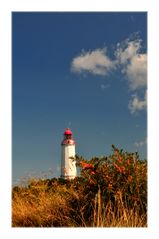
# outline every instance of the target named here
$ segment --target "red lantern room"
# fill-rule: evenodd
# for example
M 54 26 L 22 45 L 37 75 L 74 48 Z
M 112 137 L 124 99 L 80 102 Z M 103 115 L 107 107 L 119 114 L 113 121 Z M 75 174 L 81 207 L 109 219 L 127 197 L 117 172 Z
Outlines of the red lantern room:
M 72 135 L 72 131 L 68 128 L 67 128 L 64 133 L 64 135 Z
M 67 145 L 71 144 L 75 144 L 75 140 L 74 142 L 72 135 L 72 131 L 68 128 L 67 128 L 64 133 L 64 138 L 61 144 L 64 145 L 66 145 L 69 144 Z

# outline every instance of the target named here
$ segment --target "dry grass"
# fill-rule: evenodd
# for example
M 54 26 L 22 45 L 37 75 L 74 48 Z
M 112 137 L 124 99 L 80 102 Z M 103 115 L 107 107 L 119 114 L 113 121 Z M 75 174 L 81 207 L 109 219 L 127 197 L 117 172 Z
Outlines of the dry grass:
M 138 209 L 141 205 L 134 205 L 134 207 L 130 209 L 125 207 L 120 193 L 113 204 L 111 200 L 109 200 L 106 205 L 101 195 L 100 187 L 94 199 L 90 201 L 89 195 L 82 195 L 82 191 L 76 191 L 73 186 L 67 185 L 61 185 L 55 182 L 50 188 L 45 181 L 36 182 L 32 180 L 31 186 L 27 187 L 28 188 L 22 187 L 14 188 L 13 192 L 12 215 L 12 223 L 13 227 L 147 227 L 146 213 L 140 213 Z
M 147 227 L 147 217 L 144 211 L 141 216 L 138 209 L 141 205 L 136 205 L 131 209 L 125 207 L 121 195 L 117 200 L 116 198 L 115 207 L 110 200 L 105 207 L 104 203 L 101 198 L 100 191 L 101 190 L 99 190 L 96 196 L 95 201 L 94 214 L 93 227 Z
M 31 188 L 19 188 L 19 190 L 13 194 L 12 215 L 13 226 L 26 227 L 58 227 L 65 226 L 70 227 L 75 225 L 72 218 L 70 216 L 70 200 L 76 199 L 77 195 L 71 190 L 68 191 L 65 186 L 60 186 L 54 185 L 54 188 L 52 190 L 48 190 L 48 186 L 44 182 L 40 182 L 40 185 L 34 181 L 32 184 Z
M 139 160 L 138 155 L 120 151 L 114 147 L 114 153 L 111 157 L 93 158 L 89 161 L 88 161 L 80 157 L 76 158 L 77 165 L 81 166 L 81 176 L 71 180 L 56 179 L 38 180 L 33 179 L 28 182 L 27 186 L 19 186 L 13 188 L 12 212 L 12 223 L 13 227 L 147 227 L 147 162 Z

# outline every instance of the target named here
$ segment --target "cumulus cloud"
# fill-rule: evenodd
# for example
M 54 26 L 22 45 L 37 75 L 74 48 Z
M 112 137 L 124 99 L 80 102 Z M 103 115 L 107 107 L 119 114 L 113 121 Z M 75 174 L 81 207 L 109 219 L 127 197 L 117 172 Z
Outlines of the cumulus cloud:
M 143 100 L 139 99 L 139 98 L 136 94 L 132 95 L 132 98 L 129 102 L 128 107 L 131 113 L 132 114 L 133 114 L 138 111 L 145 110 L 147 106 L 147 94 L 145 91 L 145 95 Z
M 125 64 L 129 62 L 133 57 L 137 55 L 138 52 L 141 47 L 141 40 L 137 40 L 131 41 L 128 39 L 127 38 L 124 42 L 120 43 L 117 44 L 117 48 L 115 52 L 115 55 L 117 59 L 120 64 Z
M 104 76 L 111 72 L 110 71 L 115 70 L 120 68 L 122 74 L 124 75 L 128 82 L 129 88 L 132 90 L 137 90 L 146 87 L 147 81 L 147 54 L 142 52 L 142 40 L 140 39 L 130 40 L 129 38 L 122 42 L 117 44 L 116 48 L 113 53 L 115 59 L 113 60 L 108 56 L 107 52 L 107 48 L 99 48 L 92 51 L 84 51 L 78 56 L 73 59 L 71 64 L 71 68 L 72 72 L 79 73 L 84 73 L 88 72 L 95 75 L 99 75 Z
M 136 147 L 140 147 L 144 146 L 147 142 L 146 138 L 145 140 L 137 142 L 134 143 Z
M 107 75 L 108 72 L 115 67 L 115 65 L 113 61 L 107 56 L 107 53 L 106 48 L 102 48 L 104 49 L 97 49 L 93 51 L 84 52 L 84 51 L 78 56 L 74 58 L 71 64 L 71 69 L 73 72 L 80 73 L 88 72 L 95 75 L 100 75 L 102 76 Z
M 129 84 L 129 88 L 132 90 L 136 90 L 140 88 L 144 88 L 146 86 L 147 80 L 147 54 L 145 53 L 141 53 L 141 39 L 130 41 L 128 38 L 124 43 L 120 44 L 120 43 L 117 44 L 117 48 L 115 52 L 116 60 L 117 64 L 120 66 L 122 74 L 124 74 L 125 75 L 127 79 Z
M 145 87 L 147 83 L 147 55 L 145 54 L 141 54 L 134 56 L 131 61 L 130 64 L 127 65 L 126 72 L 127 77 L 128 77 L 130 89 L 134 90 Z
M 112 72 L 117 72 L 116 70 L 120 71 L 124 77 L 125 81 L 127 81 L 129 89 L 134 92 L 134 94 L 129 102 L 128 107 L 132 115 L 133 114 L 138 111 L 146 109 L 147 104 L 146 93 L 142 101 L 138 96 L 139 90 L 146 90 L 147 80 L 147 53 L 144 52 L 142 48 L 142 40 L 137 37 L 133 38 L 128 38 L 122 42 L 118 43 L 117 44 L 112 53 L 113 59 L 108 56 L 108 52 L 106 47 L 104 48 L 100 48 L 90 51 L 83 51 L 76 57 L 72 60 L 71 65 L 71 70 L 72 72 L 85 75 L 85 73 L 89 73 L 95 75 L 101 76 L 105 76 Z M 101 90 L 105 90 L 108 86 L 105 84 L 100 84 Z

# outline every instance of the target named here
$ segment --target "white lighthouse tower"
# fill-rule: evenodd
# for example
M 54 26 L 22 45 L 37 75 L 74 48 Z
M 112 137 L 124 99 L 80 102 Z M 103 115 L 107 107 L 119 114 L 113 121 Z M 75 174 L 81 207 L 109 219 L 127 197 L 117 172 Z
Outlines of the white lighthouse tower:
M 62 141 L 61 145 L 62 149 L 61 160 L 61 177 L 67 179 L 73 179 L 77 176 L 77 172 L 75 160 L 74 160 L 69 157 L 74 157 L 75 155 L 75 141 L 73 139 L 72 135 L 72 131 L 68 128 L 67 128 L 64 133 L 64 139 Z

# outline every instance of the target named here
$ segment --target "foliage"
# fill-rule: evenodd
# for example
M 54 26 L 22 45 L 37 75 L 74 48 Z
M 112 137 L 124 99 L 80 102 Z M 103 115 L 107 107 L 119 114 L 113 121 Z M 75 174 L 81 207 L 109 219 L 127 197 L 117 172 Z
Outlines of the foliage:
M 140 160 L 138 153 L 132 153 L 124 152 L 118 149 L 113 145 L 113 154 L 108 157 L 100 157 L 102 158 L 93 157 L 91 160 L 87 161 L 81 157 L 76 156 L 77 165 L 81 168 L 81 176 L 83 179 L 82 187 L 83 189 L 83 194 L 90 195 L 89 200 L 89 207 L 91 204 L 93 209 L 96 201 L 93 199 L 98 195 L 100 190 L 100 199 L 103 205 L 102 206 L 104 210 L 111 201 L 111 205 L 114 210 L 116 217 L 119 210 L 117 208 L 124 209 L 119 211 L 122 213 L 128 211 L 134 211 L 138 213 L 138 216 L 144 216 L 146 222 L 147 202 L 147 161 Z
M 147 222 L 147 161 L 140 160 L 137 153 L 129 153 L 112 146 L 113 151 L 112 155 L 99 158 L 97 157 L 87 160 L 80 156 L 76 155 L 75 160 L 77 165 L 80 169 L 80 177 L 77 177 L 73 180 L 67 180 L 59 178 L 56 178 L 44 180 L 32 180 L 29 182 L 27 187 L 13 187 L 13 226 L 57 227 L 108 227 L 112 226 L 137 227 L 146 226 Z

